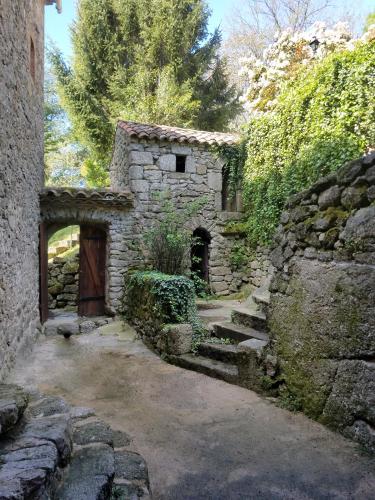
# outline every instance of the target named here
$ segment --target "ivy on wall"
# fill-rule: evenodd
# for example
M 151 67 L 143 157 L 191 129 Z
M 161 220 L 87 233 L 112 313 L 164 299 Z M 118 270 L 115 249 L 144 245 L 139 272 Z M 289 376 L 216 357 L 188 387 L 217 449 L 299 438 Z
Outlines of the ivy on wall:
M 375 42 L 358 43 L 354 49 L 338 52 L 330 55 L 310 68 L 305 67 L 283 88 L 274 111 L 253 117 L 250 121 L 244 141 L 236 148 L 237 152 L 221 147 L 219 151 L 231 170 L 231 177 L 235 183 L 242 177 L 247 234 L 252 245 L 269 243 L 276 227 L 285 202 L 289 196 L 306 188 L 321 177 L 337 169 L 347 161 L 360 156 L 369 148 L 375 148 Z M 241 152 L 246 147 L 246 160 Z

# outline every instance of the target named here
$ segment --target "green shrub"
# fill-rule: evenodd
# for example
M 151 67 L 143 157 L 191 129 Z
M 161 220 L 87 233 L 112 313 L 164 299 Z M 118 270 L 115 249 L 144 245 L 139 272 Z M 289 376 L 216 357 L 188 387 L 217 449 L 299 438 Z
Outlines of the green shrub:
M 203 197 L 197 200 L 192 201 L 183 208 L 179 209 L 172 200 L 166 198 L 169 193 L 160 193 L 159 199 L 161 199 L 161 211 L 163 214 L 163 219 L 155 222 L 151 229 L 145 232 L 144 239 L 153 268 L 162 273 L 173 275 L 185 274 L 190 267 L 190 254 L 194 239 L 191 232 L 186 226 L 187 222 L 203 207 L 207 200 Z M 158 203 L 158 196 L 154 201 Z
M 247 217 L 247 229 L 251 243 L 269 243 L 286 200 L 291 195 L 309 186 L 319 178 L 337 169 L 346 162 L 363 154 L 367 147 L 375 147 L 375 42 L 365 44 L 358 44 L 353 51 L 342 51 L 329 56 L 309 69 L 304 67 L 296 77 L 284 87 L 274 112 L 253 118 L 250 122 L 247 133 L 247 158 L 244 169 L 244 200 Z
M 151 336 L 160 331 L 164 324 L 173 323 L 191 323 L 193 330 L 192 352 L 196 351 L 199 344 L 206 337 L 207 333 L 198 317 L 195 299 L 194 283 L 188 277 L 168 275 L 153 271 L 136 271 L 126 275 L 123 302 L 123 310 L 125 318 L 132 324 L 141 329 L 147 330 L 147 335 Z
M 151 311 L 155 318 L 163 323 L 184 323 L 191 322 L 192 318 L 196 316 L 195 293 L 193 284 L 191 280 L 183 276 L 179 276 L 169 275 L 153 271 L 136 271 L 126 276 L 125 283 L 124 308 L 125 314 L 130 320 L 135 315 L 142 315 L 142 311 L 146 312 Z

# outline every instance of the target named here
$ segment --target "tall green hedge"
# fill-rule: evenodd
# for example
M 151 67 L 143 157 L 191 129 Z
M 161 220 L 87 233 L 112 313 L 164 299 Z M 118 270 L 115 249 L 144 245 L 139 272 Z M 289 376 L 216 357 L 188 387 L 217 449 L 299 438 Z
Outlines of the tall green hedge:
M 345 162 L 363 154 L 367 147 L 375 147 L 375 42 L 364 44 L 358 44 L 354 50 L 335 53 L 310 68 L 303 68 L 293 81 L 289 82 L 284 89 L 274 112 L 253 118 L 249 123 L 247 143 L 247 157 L 244 169 L 244 199 L 247 217 L 247 226 L 250 239 L 254 244 L 269 242 L 276 226 L 285 201 L 291 195 L 307 187 L 321 177 L 337 169 Z

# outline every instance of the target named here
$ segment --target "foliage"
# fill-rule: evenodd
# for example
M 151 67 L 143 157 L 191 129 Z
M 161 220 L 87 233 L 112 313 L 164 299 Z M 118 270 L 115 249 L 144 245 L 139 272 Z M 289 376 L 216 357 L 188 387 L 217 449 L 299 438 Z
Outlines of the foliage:
M 375 146 L 375 105 L 373 97 L 375 93 L 375 42 L 357 44 L 354 50 L 341 51 L 330 55 L 309 69 L 305 67 L 283 89 L 273 112 L 254 117 L 250 121 L 248 131 L 247 158 L 244 174 L 244 198 L 247 215 L 248 232 L 252 243 L 267 243 L 271 237 L 286 199 L 291 195 L 309 186 L 319 178 L 337 169 L 345 162 L 361 155 L 367 148 Z
M 229 187 L 230 195 L 233 196 L 240 186 L 243 176 L 243 168 L 247 153 L 246 148 L 246 141 L 242 139 L 237 145 L 231 145 L 225 144 L 218 146 L 213 146 L 212 149 L 216 156 L 224 162 L 224 169 L 226 169 L 228 173 Z
M 284 83 L 294 77 L 301 67 L 310 65 L 324 58 L 330 53 L 353 47 L 352 37 L 347 23 L 338 23 L 330 29 L 326 24 L 321 22 L 317 22 L 304 32 L 295 32 L 291 29 L 287 29 L 280 34 L 276 42 L 269 45 L 264 51 L 261 57 L 250 56 L 242 60 L 243 64 L 240 73 L 246 83 L 246 92 L 243 98 L 247 103 L 249 111 L 265 112 L 273 109 Z M 313 48 L 310 44 L 313 40 L 317 40 L 317 47 Z
M 225 61 L 219 56 L 221 37 L 217 29 L 212 36 L 208 32 L 209 10 L 204 0 L 80 0 L 78 7 L 77 20 L 72 29 L 72 36 L 74 56 L 71 67 L 66 64 L 61 54 L 55 48 L 49 56 L 58 82 L 59 94 L 71 120 L 76 135 L 85 146 L 89 148 L 90 156 L 101 164 L 108 161 L 113 139 L 114 125 L 119 118 L 173 125 L 194 126 L 205 129 L 223 129 L 238 110 L 236 90 L 228 84 Z
M 189 323 L 195 318 L 196 314 L 195 295 L 193 283 L 186 276 L 169 275 L 153 271 L 136 271 L 128 275 L 125 281 L 126 291 L 126 295 L 131 301 L 136 293 L 139 298 L 144 295 L 145 291 L 152 294 L 155 302 L 154 311 L 157 318 L 162 320 L 163 323 Z
M 370 31 L 374 28 L 375 24 L 375 12 L 373 12 L 368 15 L 366 19 L 364 29 L 364 33 L 366 33 Z
M 201 278 L 197 272 L 192 271 L 190 274 L 190 279 L 192 280 L 197 297 L 207 299 L 211 294 L 207 281 Z
M 185 274 L 190 267 L 190 254 L 192 245 L 194 241 L 191 231 L 186 227 L 186 223 L 199 211 L 206 202 L 204 197 L 190 202 L 182 207 L 178 207 L 176 203 L 167 198 L 168 193 L 162 193 L 159 197 L 161 204 L 162 219 L 157 221 L 144 235 L 144 241 L 154 269 L 167 274 Z
M 55 80 L 47 68 L 44 86 L 44 146 L 45 177 L 47 185 L 62 186 L 79 186 L 85 183 L 82 176 L 81 169 L 83 163 L 87 156 L 87 150 L 78 144 L 73 136 L 69 127 L 66 115 L 60 104 L 56 89 L 56 85 Z
M 229 258 L 231 267 L 233 270 L 237 270 L 243 267 L 249 260 L 249 253 L 243 243 L 236 243 L 231 247 L 231 252 Z

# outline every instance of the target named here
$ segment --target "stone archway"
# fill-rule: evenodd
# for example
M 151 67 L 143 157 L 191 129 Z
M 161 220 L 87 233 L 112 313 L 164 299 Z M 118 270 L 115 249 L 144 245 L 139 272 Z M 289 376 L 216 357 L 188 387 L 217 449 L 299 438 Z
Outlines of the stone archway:
M 69 188 L 45 188 L 41 194 L 41 237 L 40 241 L 41 269 L 40 291 L 41 303 L 41 318 L 43 323 L 48 317 L 47 250 L 48 235 L 65 226 L 74 225 L 80 226 L 81 241 L 79 246 L 85 248 L 85 255 L 81 251 L 80 266 L 80 281 L 84 287 L 80 286 L 79 297 L 79 313 L 86 316 L 106 314 L 114 315 L 121 305 L 122 286 L 124 273 L 131 263 L 132 256 L 129 255 L 128 242 L 133 236 L 132 199 L 129 193 L 116 193 L 105 190 L 92 190 Z M 81 239 L 85 234 L 85 242 Z M 82 306 L 81 302 L 87 303 Z

